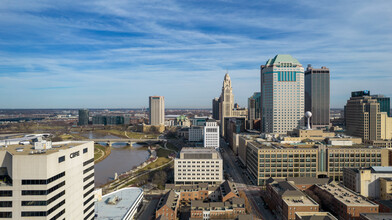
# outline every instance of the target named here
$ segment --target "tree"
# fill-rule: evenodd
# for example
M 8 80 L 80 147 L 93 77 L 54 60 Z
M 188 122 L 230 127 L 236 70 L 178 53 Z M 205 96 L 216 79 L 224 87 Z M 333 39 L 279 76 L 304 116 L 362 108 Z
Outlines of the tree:
M 152 179 L 152 183 L 157 185 L 158 186 L 164 186 L 164 185 L 166 182 L 167 176 L 166 172 L 165 172 L 161 170 L 155 173 L 154 174 Z

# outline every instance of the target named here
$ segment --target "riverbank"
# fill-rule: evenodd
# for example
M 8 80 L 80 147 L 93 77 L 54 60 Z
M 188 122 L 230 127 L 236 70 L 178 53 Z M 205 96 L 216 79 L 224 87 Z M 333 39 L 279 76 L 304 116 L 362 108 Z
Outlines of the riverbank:
M 102 161 L 108 157 L 111 153 L 111 147 L 105 146 L 103 146 L 99 144 L 95 144 L 94 147 L 94 163 L 96 164 Z

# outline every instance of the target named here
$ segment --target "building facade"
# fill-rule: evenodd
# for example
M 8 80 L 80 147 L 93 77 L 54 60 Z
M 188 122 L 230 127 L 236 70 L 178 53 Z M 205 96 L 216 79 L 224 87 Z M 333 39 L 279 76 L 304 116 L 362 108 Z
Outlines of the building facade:
M 368 168 L 347 168 L 343 169 L 343 184 L 348 188 L 363 195 L 363 196 L 368 197 L 375 199 L 380 199 L 384 193 L 384 196 L 390 192 L 390 184 L 382 184 L 382 178 L 384 183 L 388 183 L 388 181 L 392 176 L 392 167 L 373 166 Z
M 193 142 L 199 142 L 203 141 L 204 135 L 203 137 L 204 127 L 202 126 L 191 126 L 189 129 L 189 136 L 188 141 Z
M 88 125 L 89 121 L 89 110 L 87 109 L 81 109 L 77 112 L 79 112 L 79 116 L 78 125 L 81 126 Z
M 216 148 L 182 148 L 179 157 L 175 159 L 174 166 L 174 178 L 175 184 L 193 184 L 205 182 L 211 184 L 219 184 L 223 182 L 223 161 L 219 152 L 214 149 Z
M 51 148 L 37 150 L 31 145 L 11 145 L 0 150 L 0 156 L 2 180 L 0 194 L 0 203 L 2 207 L 0 214 L 1 218 L 18 219 L 27 219 L 31 218 L 38 219 L 94 219 L 94 142 L 58 142 L 52 144 Z
M 204 147 L 208 147 L 207 148 L 211 147 L 215 148 L 219 148 L 220 144 L 219 126 L 215 120 L 208 120 L 205 125 L 204 128 Z
M 377 99 L 367 95 L 366 94 L 362 96 L 358 95 L 359 92 L 353 92 L 351 98 L 347 102 L 345 109 L 346 134 L 362 138 L 364 142 L 365 141 L 386 140 L 392 140 L 392 117 L 388 117 L 388 113 L 380 111 L 380 104 Z
M 313 115 L 310 120 L 313 127 L 325 127 L 330 126 L 330 72 L 328 68 L 322 67 L 319 69 L 312 68 L 309 64 L 305 72 L 305 111 L 310 111 Z
M 150 125 L 164 125 L 165 121 L 165 112 L 164 97 L 162 96 L 150 96 L 149 99 L 149 121 Z
M 262 117 L 261 131 L 265 133 L 285 133 L 294 129 L 304 125 L 304 108 L 305 104 L 304 95 L 304 69 L 298 61 L 290 55 L 282 55 L 278 54 L 273 58 L 268 60 L 266 64 L 261 66 L 261 99 L 262 107 L 261 111 Z

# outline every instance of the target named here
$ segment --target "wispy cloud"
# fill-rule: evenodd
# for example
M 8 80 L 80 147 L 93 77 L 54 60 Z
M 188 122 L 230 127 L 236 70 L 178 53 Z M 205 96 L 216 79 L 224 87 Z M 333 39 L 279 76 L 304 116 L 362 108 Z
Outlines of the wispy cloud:
M 391 74 L 389 66 L 392 59 L 392 13 L 392 1 L 381 0 L 374 4 L 363 1 L 323 1 L 300 0 L 293 4 L 290 0 L 274 1 L 175 1 L 100 0 L 90 1 L 51 1 L 47 0 L 33 1 L 22 0 L 18 1 L 5 0 L 0 3 L 0 98 L 3 107 L 146 107 L 148 95 L 165 95 L 168 107 L 210 107 L 212 98 L 219 95 L 224 74 L 227 68 L 231 76 L 236 101 L 244 106 L 249 96 L 259 89 L 259 66 L 277 53 L 290 53 L 305 66 L 309 63 L 316 67 L 325 66 L 331 68 L 331 106 L 342 107 L 352 90 L 365 89 L 391 96 L 392 92 L 390 88 Z

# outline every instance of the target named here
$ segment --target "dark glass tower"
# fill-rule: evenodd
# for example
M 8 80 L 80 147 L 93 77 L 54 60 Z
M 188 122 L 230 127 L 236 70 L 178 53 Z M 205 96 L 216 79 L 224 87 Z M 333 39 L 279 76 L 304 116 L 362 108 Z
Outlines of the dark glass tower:
M 329 69 L 325 67 L 321 67 L 320 69 L 314 69 L 309 64 L 305 73 L 305 111 L 311 111 L 313 115 L 311 119 L 311 123 L 313 127 L 324 127 L 329 126 L 330 122 L 330 73 Z
M 88 125 L 89 119 L 89 113 L 88 109 L 80 109 L 79 112 L 79 117 L 78 124 L 79 126 Z

